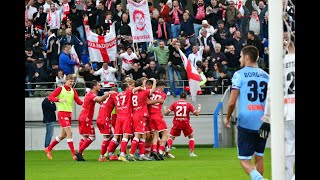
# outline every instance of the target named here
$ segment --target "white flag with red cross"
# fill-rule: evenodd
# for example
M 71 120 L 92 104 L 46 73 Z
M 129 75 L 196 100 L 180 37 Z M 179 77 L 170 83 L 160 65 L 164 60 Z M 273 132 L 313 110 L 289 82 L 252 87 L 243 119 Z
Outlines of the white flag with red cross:
M 194 66 L 192 66 L 191 62 L 187 58 L 183 52 L 179 49 L 179 53 L 182 59 L 184 66 L 185 69 L 187 74 L 189 85 L 191 98 L 193 102 L 194 101 L 196 100 L 196 96 L 199 90 L 200 91 L 201 91 L 200 84 L 201 78 L 198 72 Z
M 72 45 L 70 53 L 71 60 L 72 60 L 78 63 L 79 65 L 80 63 L 79 58 L 75 50 L 74 45 Z M 75 65 L 74 68 L 74 73 L 76 74 L 78 70 L 79 66 L 78 68 L 78 65 Z
M 87 36 L 87 40 L 88 50 L 91 62 L 104 62 L 108 63 L 112 61 L 115 61 L 117 53 L 116 41 L 115 24 L 116 23 L 112 23 L 110 26 L 110 31 L 103 36 L 101 36 L 91 31 L 88 25 L 85 25 L 86 34 Z

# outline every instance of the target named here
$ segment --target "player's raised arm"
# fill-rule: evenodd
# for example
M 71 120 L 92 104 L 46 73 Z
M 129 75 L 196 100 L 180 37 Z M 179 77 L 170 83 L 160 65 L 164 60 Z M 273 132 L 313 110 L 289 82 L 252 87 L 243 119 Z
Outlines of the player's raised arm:
M 110 95 L 111 94 L 116 93 L 116 91 L 107 91 L 109 92 L 104 92 L 104 95 L 102 96 L 96 96 L 94 99 L 95 102 L 99 103 L 105 101 Z
M 161 99 L 153 100 L 147 99 L 147 105 L 152 105 L 158 103 L 162 104 L 166 101 L 164 99 L 160 98 Z
M 140 86 L 136 87 L 132 89 L 132 93 L 135 93 L 139 91 L 140 90 L 144 90 L 144 88 Z
M 155 78 L 150 78 L 149 80 L 153 81 L 152 88 L 150 90 L 150 94 L 152 94 L 156 89 L 156 85 L 157 83 Z

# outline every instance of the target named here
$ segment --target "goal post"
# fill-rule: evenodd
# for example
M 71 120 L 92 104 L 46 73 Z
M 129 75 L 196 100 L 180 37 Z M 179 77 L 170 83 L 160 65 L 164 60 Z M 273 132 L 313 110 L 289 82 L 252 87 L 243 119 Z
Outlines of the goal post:
M 283 54 L 283 0 L 268 0 L 269 6 L 268 8 L 269 14 L 269 67 L 270 79 L 269 83 L 270 91 L 270 108 L 271 130 L 271 154 L 272 176 L 273 180 L 285 180 L 285 147 L 284 114 L 284 81 Z

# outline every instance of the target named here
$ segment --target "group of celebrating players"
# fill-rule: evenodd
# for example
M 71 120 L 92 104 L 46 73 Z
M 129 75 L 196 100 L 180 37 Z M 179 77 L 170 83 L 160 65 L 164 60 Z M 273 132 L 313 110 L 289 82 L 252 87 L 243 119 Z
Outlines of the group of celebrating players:
M 83 102 L 78 96 L 76 90 L 72 88 L 74 81 L 74 77 L 68 74 L 65 84 L 57 88 L 48 98 L 51 102 L 57 102 L 59 123 L 62 128 L 61 134 L 55 138 L 49 146 L 43 150 L 51 161 L 53 159 L 51 154 L 53 147 L 66 137 L 72 156 L 73 160 L 81 161 L 85 161 L 83 157 L 84 151 L 95 139 L 95 131 L 93 123 L 94 108 L 96 103 L 100 104 L 99 112 L 96 121 L 97 126 L 103 138 L 100 154 L 98 161 L 103 162 L 110 160 L 120 160 L 124 162 L 140 160 L 164 160 L 164 157 L 175 158 L 170 152 L 174 138 L 181 135 L 181 130 L 189 140 L 190 157 L 198 156 L 194 152 L 195 143 L 193 135 L 193 130 L 190 123 L 190 112 L 197 116 L 200 114 L 200 105 L 196 111 L 192 104 L 186 101 L 187 94 L 182 92 L 178 101 L 172 103 L 169 108 L 162 106 L 166 98 L 166 94 L 164 91 L 166 84 L 153 78 L 142 78 L 135 80 L 129 79 L 121 84 L 121 90 L 115 87 L 98 97 L 101 87 L 100 83 L 92 80 L 91 89 L 85 96 Z M 72 107 L 74 99 L 78 105 L 83 105 L 78 119 L 79 123 L 79 133 L 82 137 L 79 143 L 79 147 L 78 152 L 74 150 L 71 127 Z M 173 124 L 169 135 L 167 126 L 161 109 L 164 109 L 164 114 L 167 115 L 172 111 L 174 112 Z M 131 141 L 131 147 L 128 155 L 127 153 L 127 146 L 129 141 Z M 115 155 L 115 151 L 120 143 L 120 154 Z M 136 152 L 138 148 L 139 152 Z

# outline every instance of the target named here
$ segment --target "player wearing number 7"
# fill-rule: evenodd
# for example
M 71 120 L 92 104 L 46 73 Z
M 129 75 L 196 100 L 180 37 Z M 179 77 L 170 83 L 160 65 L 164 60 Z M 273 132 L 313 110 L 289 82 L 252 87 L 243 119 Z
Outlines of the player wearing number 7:
M 264 162 L 263 155 L 266 143 L 266 139 L 260 137 L 259 133 L 259 129 L 262 123 L 261 117 L 264 113 L 264 108 L 266 100 L 268 81 L 269 83 L 269 75 L 257 66 L 256 60 L 258 59 L 258 49 L 253 46 L 246 46 L 241 49 L 240 58 L 241 67 L 243 68 L 235 72 L 232 78 L 232 88 L 230 98 L 228 104 L 227 116 L 224 123 L 227 128 L 230 128 L 231 116 L 235 107 L 238 98 L 239 96 L 238 111 L 238 118 L 237 122 L 238 136 L 237 142 L 238 150 L 238 156 L 241 165 L 245 172 L 250 175 L 253 180 L 262 180 L 264 171 Z M 253 155 L 255 159 L 254 165 L 250 162 Z
M 168 110 L 165 106 L 164 108 L 165 112 L 165 115 L 168 115 L 172 110 L 174 113 L 173 125 L 171 129 L 169 138 L 167 142 L 170 149 L 172 147 L 173 141 L 176 137 L 180 136 L 182 130 L 183 132 L 185 137 L 187 137 L 188 135 L 189 141 L 190 157 L 194 157 L 197 156 L 194 152 L 195 140 L 194 142 L 193 130 L 190 123 L 190 118 L 189 114 L 191 111 L 194 115 L 198 116 L 200 112 L 200 105 L 196 111 L 192 104 L 186 101 L 187 94 L 185 92 L 181 92 L 180 95 L 180 100 L 177 101 L 172 103 Z

